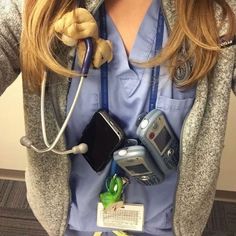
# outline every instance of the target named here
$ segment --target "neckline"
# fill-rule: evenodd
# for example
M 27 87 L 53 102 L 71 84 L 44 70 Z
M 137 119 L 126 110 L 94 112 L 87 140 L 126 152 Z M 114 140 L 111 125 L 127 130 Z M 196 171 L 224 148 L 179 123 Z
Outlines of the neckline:
M 119 48 L 123 63 L 125 61 L 127 67 L 131 70 L 133 70 L 132 61 L 139 62 L 144 62 L 148 60 L 152 56 L 153 46 L 155 43 L 155 38 L 157 27 L 158 14 L 160 7 L 160 0 L 153 0 L 147 11 L 140 25 L 137 33 L 132 47 L 128 56 L 123 42 L 121 36 L 109 14 L 107 14 L 107 23 L 108 39 L 114 42 L 114 50 L 116 50 L 116 46 Z
M 111 22 L 112 22 L 113 26 L 119 34 L 119 35 L 124 46 L 127 57 L 128 58 L 131 53 L 132 49 L 133 49 L 142 25 L 144 21 L 146 16 L 150 10 L 155 0 L 139 1 L 135 2 L 128 0 L 123 0 L 119 1 L 116 0 L 112 1 L 105 1 L 104 5 L 107 16 L 109 16 Z
M 100 34 L 105 38 L 108 38 L 113 44 L 113 50 L 115 53 L 115 55 L 110 63 L 112 64 L 108 68 L 109 73 L 111 72 L 109 68 L 113 68 L 112 72 L 114 76 L 114 67 L 115 69 L 116 76 L 123 84 L 125 89 L 129 96 L 131 96 L 135 90 L 136 90 L 140 83 L 145 71 L 148 73 L 151 73 L 151 69 L 138 67 L 130 63 L 131 60 L 138 62 L 143 62 L 148 60 L 154 55 L 156 40 L 158 24 L 159 20 L 158 21 L 160 6 L 160 0 L 153 0 L 141 24 L 133 47 L 129 56 L 127 56 L 123 42 L 120 35 L 115 26 L 111 18 L 107 13 L 105 17 L 101 17 L 101 25 L 102 23 L 101 31 L 105 33 Z M 103 30 L 104 25 L 106 30 L 104 32 Z

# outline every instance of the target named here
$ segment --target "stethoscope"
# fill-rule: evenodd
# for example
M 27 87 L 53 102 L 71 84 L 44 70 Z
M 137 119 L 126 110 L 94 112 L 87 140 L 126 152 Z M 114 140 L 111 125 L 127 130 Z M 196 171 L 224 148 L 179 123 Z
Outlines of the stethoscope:
M 41 120 L 42 132 L 43 140 L 47 148 L 41 149 L 38 148 L 34 146 L 32 141 L 26 136 L 24 136 L 20 139 L 20 143 L 24 146 L 28 148 L 33 150 L 38 153 L 45 153 L 51 151 L 55 153 L 60 155 L 75 154 L 81 153 L 82 154 L 86 153 L 88 151 L 88 147 L 87 144 L 83 143 L 80 144 L 72 147 L 71 149 L 63 151 L 58 151 L 60 150 L 55 149 L 55 147 L 59 141 L 59 140 L 63 134 L 69 122 L 76 105 L 81 89 L 84 80 L 87 76 L 91 62 L 92 58 L 93 50 L 93 45 L 92 40 L 91 38 L 87 38 L 86 40 L 85 38 L 86 51 L 82 65 L 80 73 L 81 74 L 80 79 L 80 81 L 73 102 L 65 120 L 54 141 L 52 144 L 49 144 L 47 137 L 45 123 L 45 115 L 44 117 L 45 109 L 44 105 L 45 103 L 45 92 L 47 77 L 47 72 L 44 72 L 43 78 L 41 86 L 41 100 L 40 104 L 41 114 Z
M 82 65 L 80 72 L 81 76 L 80 77 L 80 81 L 73 102 L 64 122 L 55 139 L 53 143 L 49 144 L 46 133 L 45 118 L 44 114 L 45 110 L 44 103 L 45 105 L 45 92 L 47 77 L 47 72 L 44 72 L 43 78 L 41 86 L 41 103 L 40 101 L 41 122 L 44 145 L 48 148 L 40 149 L 34 146 L 32 141 L 26 136 L 23 136 L 20 140 L 21 145 L 33 150 L 38 153 L 46 153 L 50 151 L 60 155 L 75 154 L 81 153 L 82 155 L 88 151 L 88 147 L 86 143 L 81 143 L 75 146 L 68 150 L 62 151 L 55 149 L 55 147 L 59 141 L 65 130 L 69 122 L 76 105 L 81 89 L 84 80 L 87 76 L 91 64 L 93 52 L 93 44 L 91 38 L 84 39 L 86 50 Z M 90 12 L 93 16 L 103 2 L 103 0 L 95 0 L 93 4 L 94 5 L 90 8 Z M 80 0 L 77 1 L 77 6 L 80 6 Z

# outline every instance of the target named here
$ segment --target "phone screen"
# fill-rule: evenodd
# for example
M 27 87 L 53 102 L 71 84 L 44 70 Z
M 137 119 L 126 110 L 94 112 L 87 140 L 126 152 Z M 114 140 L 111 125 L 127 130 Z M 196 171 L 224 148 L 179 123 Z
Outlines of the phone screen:
M 117 131 L 118 125 L 114 121 L 110 122 L 110 118 L 106 119 L 100 112 L 95 113 L 90 122 L 83 132 L 82 137 L 80 141 L 88 145 L 88 152 L 84 156 L 92 168 L 96 171 L 101 171 L 111 159 L 112 155 L 116 148 L 118 148 L 122 142 L 124 138 L 123 132 Z
M 154 141 L 161 153 L 161 155 L 163 151 L 171 139 L 171 136 L 168 131 L 166 127 L 163 127 L 163 128 L 159 134 L 158 134 L 154 140 Z

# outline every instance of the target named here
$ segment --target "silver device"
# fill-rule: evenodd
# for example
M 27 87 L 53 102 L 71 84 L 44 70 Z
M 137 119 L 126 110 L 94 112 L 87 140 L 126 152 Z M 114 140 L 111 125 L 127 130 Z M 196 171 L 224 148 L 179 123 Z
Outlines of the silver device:
M 158 166 L 164 174 L 166 176 L 170 174 L 174 170 L 176 170 L 178 164 L 179 156 L 179 142 L 167 121 L 163 112 L 157 109 L 154 109 L 145 116 L 140 123 L 137 129 L 137 135 L 142 144 L 145 146 L 150 153 L 153 159 Z
M 163 174 L 153 161 L 146 149 L 142 146 L 140 145 L 137 145 L 133 146 L 125 147 L 114 152 L 113 157 L 116 163 L 129 175 L 133 177 L 140 183 L 146 185 L 155 185 L 161 183 L 164 178 Z

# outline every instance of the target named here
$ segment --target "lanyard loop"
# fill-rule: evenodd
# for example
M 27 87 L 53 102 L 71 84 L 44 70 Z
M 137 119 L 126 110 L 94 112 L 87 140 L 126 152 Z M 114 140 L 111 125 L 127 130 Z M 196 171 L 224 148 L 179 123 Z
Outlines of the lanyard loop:
M 157 66 L 152 68 L 150 87 L 149 110 L 150 111 L 154 109 L 155 109 L 156 99 L 157 101 L 158 81 L 160 73 L 160 66 Z M 108 111 L 109 111 L 108 92 L 108 64 L 107 62 L 101 66 L 101 94 L 102 108 Z M 155 46 L 155 55 L 161 50 L 163 42 L 164 32 L 164 22 L 165 24 L 164 16 L 161 10 L 161 8 L 159 8 L 159 13 L 158 17 L 157 28 Z M 100 37 L 104 39 L 107 39 L 107 32 L 106 15 L 105 6 L 106 5 L 102 4 L 100 14 Z
M 100 71 L 101 75 L 101 102 L 102 108 L 109 112 L 108 83 L 108 63 L 106 62 L 107 63 L 103 64 Z M 155 107 L 156 102 L 157 98 L 158 82 L 160 71 L 160 66 L 157 66 L 152 68 L 151 80 L 150 98 L 149 105 L 149 111 L 153 110 Z M 163 40 L 164 26 L 164 17 L 160 7 L 159 9 L 159 13 L 157 25 L 156 39 L 155 46 L 155 55 L 162 47 Z M 106 40 L 108 36 L 107 33 L 106 12 L 105 8 L 105 4 L 102 4 L 100 14 L 99 13 L 100 21 L 100 37 Z M 111 166 L 110 175 L 113 176 L 117 171 L 118 167 L 115 162 L 116 161 L 112 161 Z

